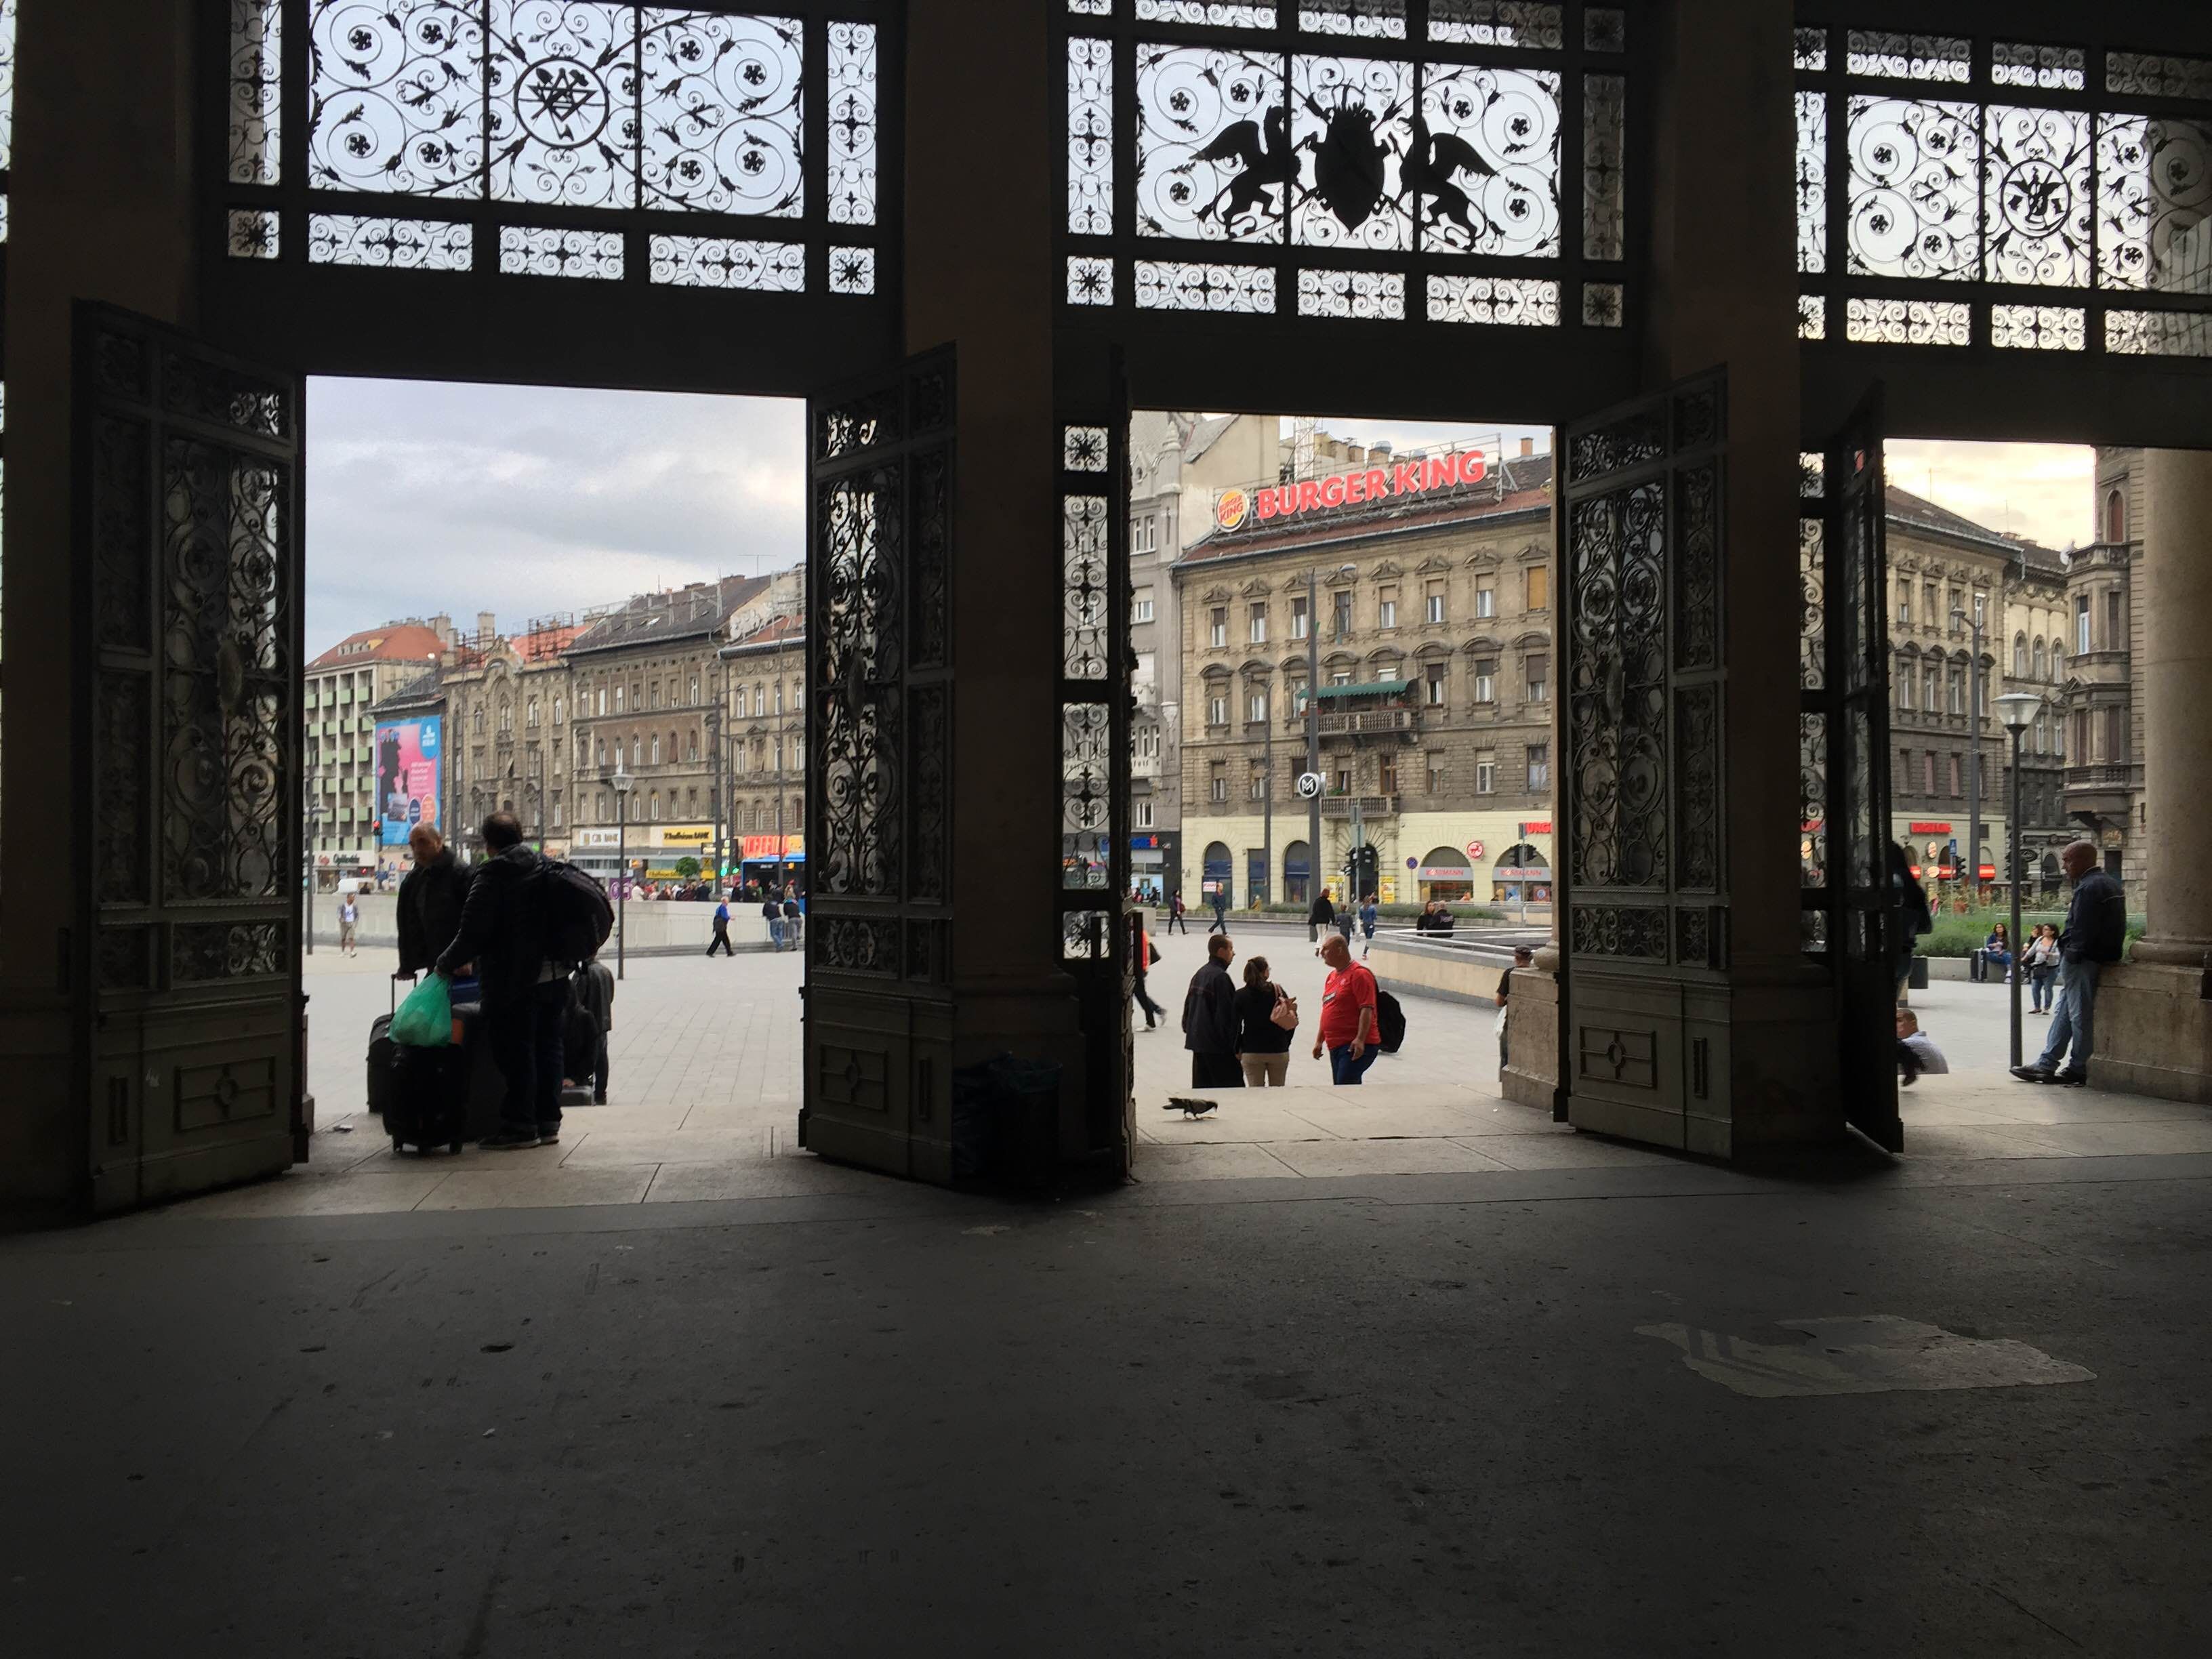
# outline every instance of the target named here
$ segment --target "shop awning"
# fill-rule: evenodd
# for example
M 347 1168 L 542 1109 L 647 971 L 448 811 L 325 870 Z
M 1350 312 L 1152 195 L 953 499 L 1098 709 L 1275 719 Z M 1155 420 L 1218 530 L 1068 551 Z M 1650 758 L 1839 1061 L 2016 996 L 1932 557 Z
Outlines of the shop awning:
M 1413 682 L 1407 679 L 1346 684 L 1330 684 L 1319 687 L 1314 695 L 1322 699 L 1370 696 L 1401 696 L 1412 688 Z

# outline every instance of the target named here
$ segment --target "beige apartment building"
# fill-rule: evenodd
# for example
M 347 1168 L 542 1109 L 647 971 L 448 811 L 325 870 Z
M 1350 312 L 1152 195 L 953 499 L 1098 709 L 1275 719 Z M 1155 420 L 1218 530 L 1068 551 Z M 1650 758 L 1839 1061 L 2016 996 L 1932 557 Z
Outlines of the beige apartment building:
M 1548 901 L 1551 840 L 1553 546 L 1550 456 L 1531 450 L 1486 465 L 1477 483 L 1439 476 L 1447 459 L 1329 443 L 1292 472 L 1288 507 L 1258 487 L 1218 507 L 1216 526 L 1172 568 L 1182 623 L 1182 890 L 1194 907 L 1221 888 L 1237 908 L 1266 900 L 1306 903 L 1316 875 L 1340 901 L 1354 841 L 1374 846 L 1379 894 L 1386 903 L 1440 897 Z M 1306 765 L 1306 697 L 1316 698 L 1325 790 L 1317 859 L 1296 781 Z M 1318 644 L 1318 682 L 1310 684 L 1310 651 Z
M 303 748 L 305 836 L 318 885 L 328 890 L 342 879 L 373 877 L 380 858 L 380 820 L 377 811 L 373 703 L 435 671 L 452 639 L 448 617 L 398 620 L 351 634 L 310 661 L 304 672 Z
M 480 617 L 477 638 L 454 651 L 441 678 L 446 702 L 446 784 L 450 837 L 471 855 L 482 852 L 482 820 L 495 810 L 515 815 L 526 839 L 553 856 L 565 856 L 573 793 L 570 775 L 568 667 L 562 654 L 591 625 L 567 617 L 535 619 L 518 635 L 501 636 L 488 614 Z M 404 848 L 386 850 L 402 869 L 410 862 Z
M 2131 905 L 2142 905 L 2148 858 L 2142 641 L 2146 622 L 2135 601 L 2144 555 L 2147 503 L 2142 450 L 2114 448 L 2098 451 L 2096 539 L 2071 553 L 2065 568 L 2065 672 L 2058 688 L 2066 743 L 2065 807 L 2075 831 L 2097 842 L 2106 867 L 2131 889 Z
M 805 640 L 803 612 L 794 610 L 774 616 L 741 633 L 719 649 L 723 679 L 720 728 L 726 734 L 723 770 L 730 806 L 726 830 L 728 864 L 738 867 L 740 880 L 773 884 L 780 870 L 786 884 L 803 878 L 805 860 L 806 725 L 805 693 Z

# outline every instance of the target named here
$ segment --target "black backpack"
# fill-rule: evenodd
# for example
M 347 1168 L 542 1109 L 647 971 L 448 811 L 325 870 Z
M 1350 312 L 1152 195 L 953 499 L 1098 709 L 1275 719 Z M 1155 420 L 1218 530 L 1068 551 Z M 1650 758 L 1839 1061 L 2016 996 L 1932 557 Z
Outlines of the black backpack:
M 574 965 L 589 960 L 605 942 L 613 929 L 614 910 L 602 884 L 592 875 L 566 860 L 544 857 L 540 866 L 544 956 L 550 962 Z
M 1378 988 L 1376 993 L 1376 1015 L 1381 1048 L 1384 1053 L 1394 1054 L 1399 1051 L 1406 1036 L 1407 1022 L 1401 1003 L 1392 994 Z

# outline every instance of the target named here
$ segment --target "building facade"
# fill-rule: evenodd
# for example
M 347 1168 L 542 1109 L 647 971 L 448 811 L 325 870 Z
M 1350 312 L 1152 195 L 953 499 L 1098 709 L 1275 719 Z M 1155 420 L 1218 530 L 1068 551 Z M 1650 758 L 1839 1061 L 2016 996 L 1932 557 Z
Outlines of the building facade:
M 373 704 L 434 669 L 452 644 L 451 620 L 443 615 L 428 618 L 406 618 L 350 635 L 310 661 L 304 671 L 302 757 L 306 790 L 304 810 L 308 859 L 319 884 L 327 890 L 342 879 L 374 876 L 379 861 L 379 817 L 375 799 L 375 763 Z
M 794 611 L 776 615 L 744 632 L 720 649 L 723 684 L 720 723 L 729 817 L 721 829 L 726 848 L 726 867 L 735 866 L 738 880 L 764 885 L 804 885 L 805 856 L 805 638 L 803 614 Z
M 568 617 L 535 619 L 518 635 L 501 636 L 489 614 L 484 614 L 474 640 L 455 650 L 443 678 L 448 718 L 445 755 L 448 836 L 471 856 L 482 851 L 481 823 L 494 811 L 507 811 L 520 821 L 525 838 L 553 856 L 566 856 L 572 800 L 571 757 L 567 738 L 570 712 L 569 672 L 562 653 L 589 626 Z M 386 851 L 403 869 L 410 861 L 404 847 Z
M 1354 846 L 1372 846 L 1378 895 L 1388 903 L 1443 897 L 1548 900 L 1553 725 L 1551 456 L 1530 452 L 1486 466 L 1478 482 L 1444 481 L 1427 469 L 1446 460 L 1341 444 L 1316 445 L 1311 476 L 1285 481 L 1293 501 L 1285 512 L 1255 488 L 1173 567 L 1182 622 L 1183 884 L 1188 896 L 1226 891 L 1232 906 L 1308 902 L 1317 878 L 1341 902 Z M 1313 695 L 1324 786 L 1317 858 L 1297 782 L 1305 768 L 1308 693 Z M 1369 489 L 1371 479 L 1401 480 L 1407 466 L 1438 481 L 1410 489 Z
M 1140 890 L 1162 900 L 1176 889 L 1181 872 L 1182 684 L 1179 668 L 1182 635 L 1178 587 L 1170 573 L 1180 556 L 1212 529 L 1213 503 L 1223 490 L 1255 478 L 1274 478 L 1280 466 L 1279 420 L 1273 416 L 1140 411 L 1132 416 L 1129 443 L 1130 640 L 1133 657 L 1131 778 L 1132 878 Z
M 767 618 L 774 593 L 796 586 L 789 574 L 781 577 L 732 577 L 635 597 L 583 632 L 566 653 L 573 711 L 571 770 L 577 794 L 571 845 L 574 861 L 605 878 L 614 875 L 625 854 L 652 879 L 674 878 L 687 858 L 703 868 L 712 858 L 719 800 L 709 727 L 721 672 L 717 653 L 732 626 L 742 629 Z
M 2076 832 L 2097 843 L 2106 868 L 2138 892 L 2146 871 L 2148 818 L 2144 771 L 2142 646 L 2144 623 L 2135 600 L 2144 546 L 2143 451 L 2100 448 L 2098 453 L 2096 540 L 2071 554 L 2065 573 L 2065 672 L 2059 688 L 2066 751 L 2064 790 L 2066 811 Z
M 2057 850 L 2074 836 L 2063 805 L 2064 737 L 2057 702 L 2066 659 L 2063 631 L 2067 573 L 2060 554 L 2033 543 L 1998 532 L 1891 483 L 1885 486 L 1887 548 L 1892 584 L 1892 838 L 1910 850 L 1917 866 L 1940 879 L 1966 881 L 1977 785 L 1981 840 L 1975 863 L 1988 871 L 1984 880 L 2009 879 L 2003 855 L 2011 826 L 2009 741 L 1994 699 L 2010 692 L 2027 691 L 2048 700 L 2021 740 L 2021 834 L 2033 887 L 2058 881 Z M 1980 732 L 1972 731 L 1976 679 L 1979 682 Z

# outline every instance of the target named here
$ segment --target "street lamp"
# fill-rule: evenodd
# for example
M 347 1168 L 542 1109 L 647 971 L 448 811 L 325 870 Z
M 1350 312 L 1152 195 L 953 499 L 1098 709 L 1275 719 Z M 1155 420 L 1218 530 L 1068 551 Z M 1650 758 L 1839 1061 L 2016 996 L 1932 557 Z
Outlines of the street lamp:
M 2000 695 L 1995 701 L 2002 725 L 2010 736 L 2010 771 L 2008 849 L 2009 863 L 2010 916 L 2008 939 L 2013 963 L 2008 989 L 2011 1065 L 2016 1067 L 2023 1064 L 2021 1005 L 2021 981 L 2025 975 L 2021 933 L 2021 761 L 2022 738 L 2044 703 L 2039 694 L 2015 691 Z
M 1981 781 L 1980 743 L 1983 714 L 1981 699 L 1984 623 L 1981 596 L 1976 595 L 1972 613 L 1954 605 L 1949 617 L 1954 629 L 1965 625 L 1971 629 L 1971 659 L 1969 666 L 1969 698 L 1970 736 L 1968 781 L 1969 847 L 1966 856 L 1968 891 L 1976 901 L 1979 898 Z
M 1319 617 L 1317 597 L 1318 567 L 1307 570 L 1308 605 L 1307 623 L 1309 676 L 1306 689 L 1308 772 L 1320 775 L 1318 693 L 1319 684 Z M 1309 797 L 1309 910 L 1316 898 L 1322 872 L 1320 791 Z M 1336 574 L 1348 577 L 1357 574 L 1357 566 L 1346 562 L 1338 568 Z
M 617 979 L 625 978 L 626 899 L 631 877 L 627 851 L 627 799 L 636 781 L 624 769 L 619 759 L 610 780 L 617 799 L 619 885 L 617 896 Z

